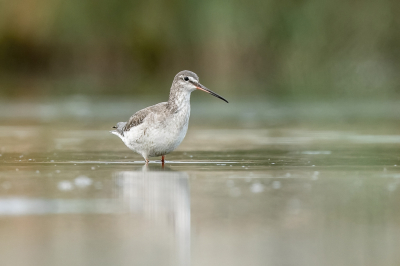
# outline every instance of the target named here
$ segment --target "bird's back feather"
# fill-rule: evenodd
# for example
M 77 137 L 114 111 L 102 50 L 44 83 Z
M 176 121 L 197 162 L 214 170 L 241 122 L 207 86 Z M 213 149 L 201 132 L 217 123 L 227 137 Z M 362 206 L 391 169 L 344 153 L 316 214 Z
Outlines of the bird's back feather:
M 165 108 L 168 103 L 167 102 L 163 102 L 140 110 L 131 116 L 127 123 L 124 125 L 123 132 L 129 131 L 131 128 L 136 126 L 142 124 L 147 116 L 151 113 L 156 113 L 160 111 L 161 109 Z

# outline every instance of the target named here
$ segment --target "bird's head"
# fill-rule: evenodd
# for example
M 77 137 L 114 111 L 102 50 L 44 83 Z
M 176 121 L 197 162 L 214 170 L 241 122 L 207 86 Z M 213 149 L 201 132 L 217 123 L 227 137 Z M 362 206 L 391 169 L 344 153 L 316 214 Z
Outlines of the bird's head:
M 210 90 L 201 84 L 197 75 L 193 72 L 186 70 L 179 72 L 175 77 L 173 83 L 173 87 L 179 88 L 185 90 L 189 92 L 192 92 L 196 90 L 200 90 L 208 93 L 228 103 L 228 101 L 221 96 Z

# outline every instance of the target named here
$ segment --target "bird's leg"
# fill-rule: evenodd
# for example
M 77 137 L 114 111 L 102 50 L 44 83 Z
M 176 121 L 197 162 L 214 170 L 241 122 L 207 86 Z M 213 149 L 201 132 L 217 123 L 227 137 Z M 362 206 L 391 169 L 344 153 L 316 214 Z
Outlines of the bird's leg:
M 149 159 L 145 158 L 145 162 L 147 166 L 149 162 Z
M 165 159 L 165 155 L 162 155 L 162 160 L 161 158 L 162 165 L 164 165 Z

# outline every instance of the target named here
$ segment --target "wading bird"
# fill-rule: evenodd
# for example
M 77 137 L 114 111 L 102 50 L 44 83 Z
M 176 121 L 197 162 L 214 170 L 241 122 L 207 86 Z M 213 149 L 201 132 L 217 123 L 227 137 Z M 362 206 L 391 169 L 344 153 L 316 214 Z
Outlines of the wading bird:
M 228 103 L 227 100 L 200 84 L 198 76 L 194 73 L 190 71 L 185 70 L 178 73 L 174 79 L 170 91 L 169 100 L 143 109 L 133 114 L 127 122 L 118 122 L 114 129 L 110 132 L 120 137 L 127 147 L 133 151 L 143 156 L 147 164 L 150 157 L 162 156 L 162 163 L 164 163 L 165 155 L 176 149 L 183 140 L 187 132 L 190 114 L 190 94 L 197 89 L 208 93 Z

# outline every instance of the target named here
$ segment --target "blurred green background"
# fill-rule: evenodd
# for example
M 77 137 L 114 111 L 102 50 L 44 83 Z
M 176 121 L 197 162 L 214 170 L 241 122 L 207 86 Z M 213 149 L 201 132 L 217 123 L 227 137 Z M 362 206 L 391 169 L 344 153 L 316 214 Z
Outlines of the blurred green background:
M 103 0 L 93 1 L 71 0 L 0 0 L 0 97 L 31 99 L 47 96 L 54 97 L 73 95 L 85 95 L 146 97 L 161 94 L 165 97 L 175 74 L 181 70 L 188 69 L 198 73 L 203 84 L 229 99 L 244 96 L 286 100 L 385 99 L 398 99 L 400 95 L 400 18 L 400 2 L 395 0 L 337 1 L 306 0 L 298 1 L 267 0 L 263 1 L 208 1 L 161 1 Z

